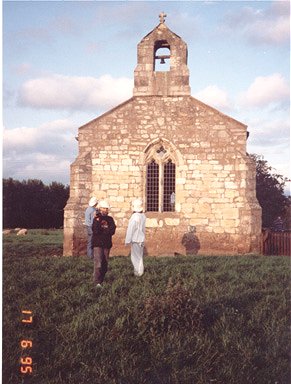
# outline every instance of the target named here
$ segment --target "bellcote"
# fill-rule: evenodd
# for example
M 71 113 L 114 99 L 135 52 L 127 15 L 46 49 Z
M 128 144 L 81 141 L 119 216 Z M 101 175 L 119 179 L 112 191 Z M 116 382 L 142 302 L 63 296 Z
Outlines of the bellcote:
M 141 40 L 137 47 L 137 65 L 134 72 L 134 85 L 133 96 L 169 96 L 190 95 L 189 76 L 189 70 L 187 66 L 187 45 L 179 36 L 174 33 L 166 26 L 165 21 L 166 15 L 162 13 L 160 16 L 160 24 Z

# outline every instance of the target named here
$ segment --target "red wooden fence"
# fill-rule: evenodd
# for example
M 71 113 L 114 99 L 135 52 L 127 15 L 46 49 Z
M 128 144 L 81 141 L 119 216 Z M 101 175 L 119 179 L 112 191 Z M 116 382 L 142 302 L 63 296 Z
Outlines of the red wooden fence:
M 280 232 L 273 232 L 269 230 L 267 230 L 263 232 L 262 237 L 262 253 L 265 255 L 274 255 L 291 256 L 291 233 L 290 231 Z

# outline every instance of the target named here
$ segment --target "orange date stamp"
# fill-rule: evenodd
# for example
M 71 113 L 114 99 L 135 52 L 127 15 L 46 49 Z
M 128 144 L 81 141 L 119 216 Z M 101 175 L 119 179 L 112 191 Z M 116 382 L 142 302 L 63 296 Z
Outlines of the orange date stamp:
M 32 374 L 33 372 L 33 361 L 31 356 L 30 356 L 33 345 L 33 340 L 27 339 L 23 339 L 21 340 L 20 341 L 21 353 L 22 357 L 20 359 L 20 373 L 23 375 Z M 24 324 L 32 324 L 33 322 L 33 315 L 32 311 L 28 310 L 23 310 L 21 311 L 22 315 L 21 323 Z

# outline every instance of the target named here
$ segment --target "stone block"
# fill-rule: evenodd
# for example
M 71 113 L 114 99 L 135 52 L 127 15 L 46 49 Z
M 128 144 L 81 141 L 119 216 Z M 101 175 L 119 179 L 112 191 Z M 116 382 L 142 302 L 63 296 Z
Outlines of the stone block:
M 234 182 L 230 181 L 226 182 L 225 183 L 225 188 L 228 189 L 238 189 L 238 185 Z
M 149 228 L 154 228 L 159 227 L 159 224 L 157 219 L 153 218 L 147 218 L 146 221 L 146 227 Z
M 180 222 L 181 221 L 177 218 L 165 218 L 165 224 L 168 226 L 178 226 Z

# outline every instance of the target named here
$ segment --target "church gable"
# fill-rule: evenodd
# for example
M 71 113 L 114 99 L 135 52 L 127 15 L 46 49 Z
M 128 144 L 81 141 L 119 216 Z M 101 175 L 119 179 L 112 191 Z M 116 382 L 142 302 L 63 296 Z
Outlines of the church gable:
M 168 139 L 178 147 L 183 148 L 182 153 L 191 152 L 193 148 L 211 148 L 212 154 L 218 153 L 220 157 L 238 151 L 245 154 L 246 150 L 246 126 L 189 96 L 171 97 L 153 97 L 147 98 L 135 97 L 111 111 L 94 120 L 81 128 L 79 132 L 80 149 L 93 152 L 95 148 L 100 149 L 110 146 L 113 152 L 118 143 L 123 143 L 124 150 L 129 150 L 129 143 L 142 142 L 145 147 L 153 140 L 163 137 Z

